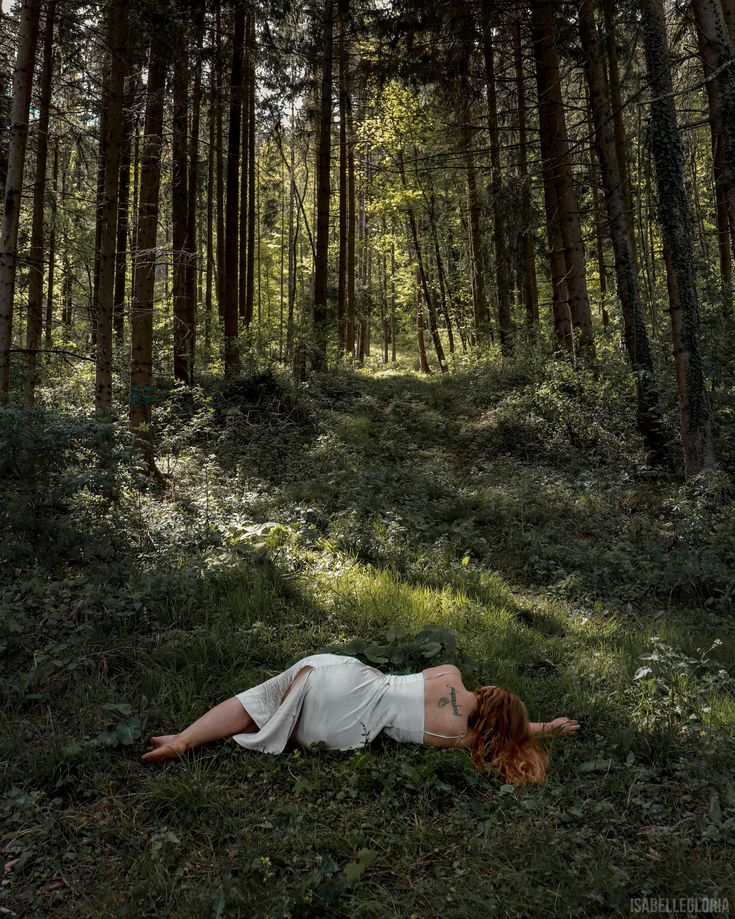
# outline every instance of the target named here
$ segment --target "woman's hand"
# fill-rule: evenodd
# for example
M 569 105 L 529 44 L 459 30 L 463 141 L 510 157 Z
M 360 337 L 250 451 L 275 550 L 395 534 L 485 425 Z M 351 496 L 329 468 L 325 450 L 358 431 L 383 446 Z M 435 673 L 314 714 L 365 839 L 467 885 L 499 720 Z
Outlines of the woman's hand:
M 572 734 L 579 730 L 580 725 L 576 720 L 565 717 L 559 717 L 550 722 L 545 723 L 542 730 L 555 736 L 567 736 Z

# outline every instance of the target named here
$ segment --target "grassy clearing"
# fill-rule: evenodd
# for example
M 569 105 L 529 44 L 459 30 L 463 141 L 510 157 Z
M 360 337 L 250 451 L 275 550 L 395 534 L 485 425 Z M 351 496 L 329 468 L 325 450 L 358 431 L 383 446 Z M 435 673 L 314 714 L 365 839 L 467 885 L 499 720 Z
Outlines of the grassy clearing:
M 5 855 L 4 906 L 19 916 L 585 916 L 629 915 L 629 897 L 727 896 L 734 903 L 735 786 L 731 773 L 735 743 L 735 642 L 732 635 L 727 483 L 681 489 L 673 476 L 652 478 L 642 465 L 622 405 L 605 412 L 607 380 L 581 409 L 560 381 L 526 367 L 505 380 L 490 367 L 425 381 L 410 374 L 333 374 L 302 391 L 268 375 L 224 393 L 214 385 L 173 394 L 162 411 L 164 490 L 141 492 L 123 456 L 116 481 L 96 482 L 77 468 L 75 483 L 49 476 L 47 501 L 31 515 L 8 503 L 15 531 L 16 578 L 4 588 L 6 671 L 0 745 L 4 782 L 2 843 Z M 156 770 L 138 765 L 144 737 L 176 729 L 218 701 L 280 670 L 302 655 L 362 638 L 384 668 L 407 672 L 444 659 L 460 664 L 468 684 L 497 681 L 522 694 L 534 720 L 569 714 L 585 724 L 578 738 L 555 746 L 548 783 L 519 791 L 476 773 L 465 754 L 379 742 L 357 752 L 295 751 L 281 757 L 249 754 L 227 741 Z M 417 644 L 409 639 L 432 624 L 455 633 L 456 649 Z

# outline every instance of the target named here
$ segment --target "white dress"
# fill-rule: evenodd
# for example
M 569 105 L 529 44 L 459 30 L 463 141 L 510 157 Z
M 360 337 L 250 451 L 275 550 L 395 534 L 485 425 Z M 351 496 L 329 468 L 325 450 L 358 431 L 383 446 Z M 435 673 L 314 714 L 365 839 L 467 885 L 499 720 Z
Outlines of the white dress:
M 418 673 L 402 676 L 385 674 L 352 657 L 330 654 L 316 654 L 302 659 L 282 673 L 235 696 L 257 724 L 259 732 L 234 735 L 233 739 L 244 748 L 275 754 L 281 753 L 291 737 L 300 747 L 322 742 L 330 749 L 355 749 L 370 742 L 382 731 L 398 742 L 424 743 L 424 674 Z M 311 668 L 300 676 L 284 701 L 283 697 L 302 668 Z

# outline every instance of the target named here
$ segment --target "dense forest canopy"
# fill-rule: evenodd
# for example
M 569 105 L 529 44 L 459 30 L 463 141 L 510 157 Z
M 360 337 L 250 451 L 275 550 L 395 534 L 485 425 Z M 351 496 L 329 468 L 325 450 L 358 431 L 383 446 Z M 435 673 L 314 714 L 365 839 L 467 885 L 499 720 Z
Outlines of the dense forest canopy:
M 681 441 L 687 475 L 715 465 L 709 390 L 729 366 L 722 349 L 733 313 L 732 255 L 735 221 L 735 79 L 730 65 L 735 13 L 728 2 L 471 2 L 269 2 L 39 3 L 16 4 L 2 20 L 3 123 L 1 171 L 6 190 L 0 283 L 0 370 L 3 398 L 16 391 L 31 407 L 39 379 L 58 372 L 60 358 L 95 361 L 94 406 L 99 418 L 120 416 L 124 402 L 141 445 L 152 442 L 157 386 L 163 378 L 190 384 L 203 374 L 235 375 L 247 360 L 264 357 L 289 364 L 298 378 L 344 360 L 396 359 L 397 339 L 413 335 L 420 370 L 447 372 L 453 355 L 491 346 L 508 356 L 534 343 L 575 363 L 594 364 L 599 341 L 618 339 L 628 352 L 640 431 L 653 461 L 661 461 L 672 434 L 662 422 L 654 363 L 655 343 L 672 334 Z

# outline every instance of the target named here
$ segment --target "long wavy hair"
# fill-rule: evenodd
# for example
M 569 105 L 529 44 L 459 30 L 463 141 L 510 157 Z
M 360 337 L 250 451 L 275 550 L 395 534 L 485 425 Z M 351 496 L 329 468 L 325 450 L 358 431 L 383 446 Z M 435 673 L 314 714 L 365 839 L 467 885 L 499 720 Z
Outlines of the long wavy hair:
M 526 707 L 518 696 L 502 687 L 494 686 L 486 686 L 473 690 L 478 704 L 469 718 L 467 742 L 473 761 L 478 771 L 487 768 L 488 761 L 497 771 L 500 779 L 507 784 L 519 784 L 545 781 L 549 755 L 538 744 L 531 732 Z

